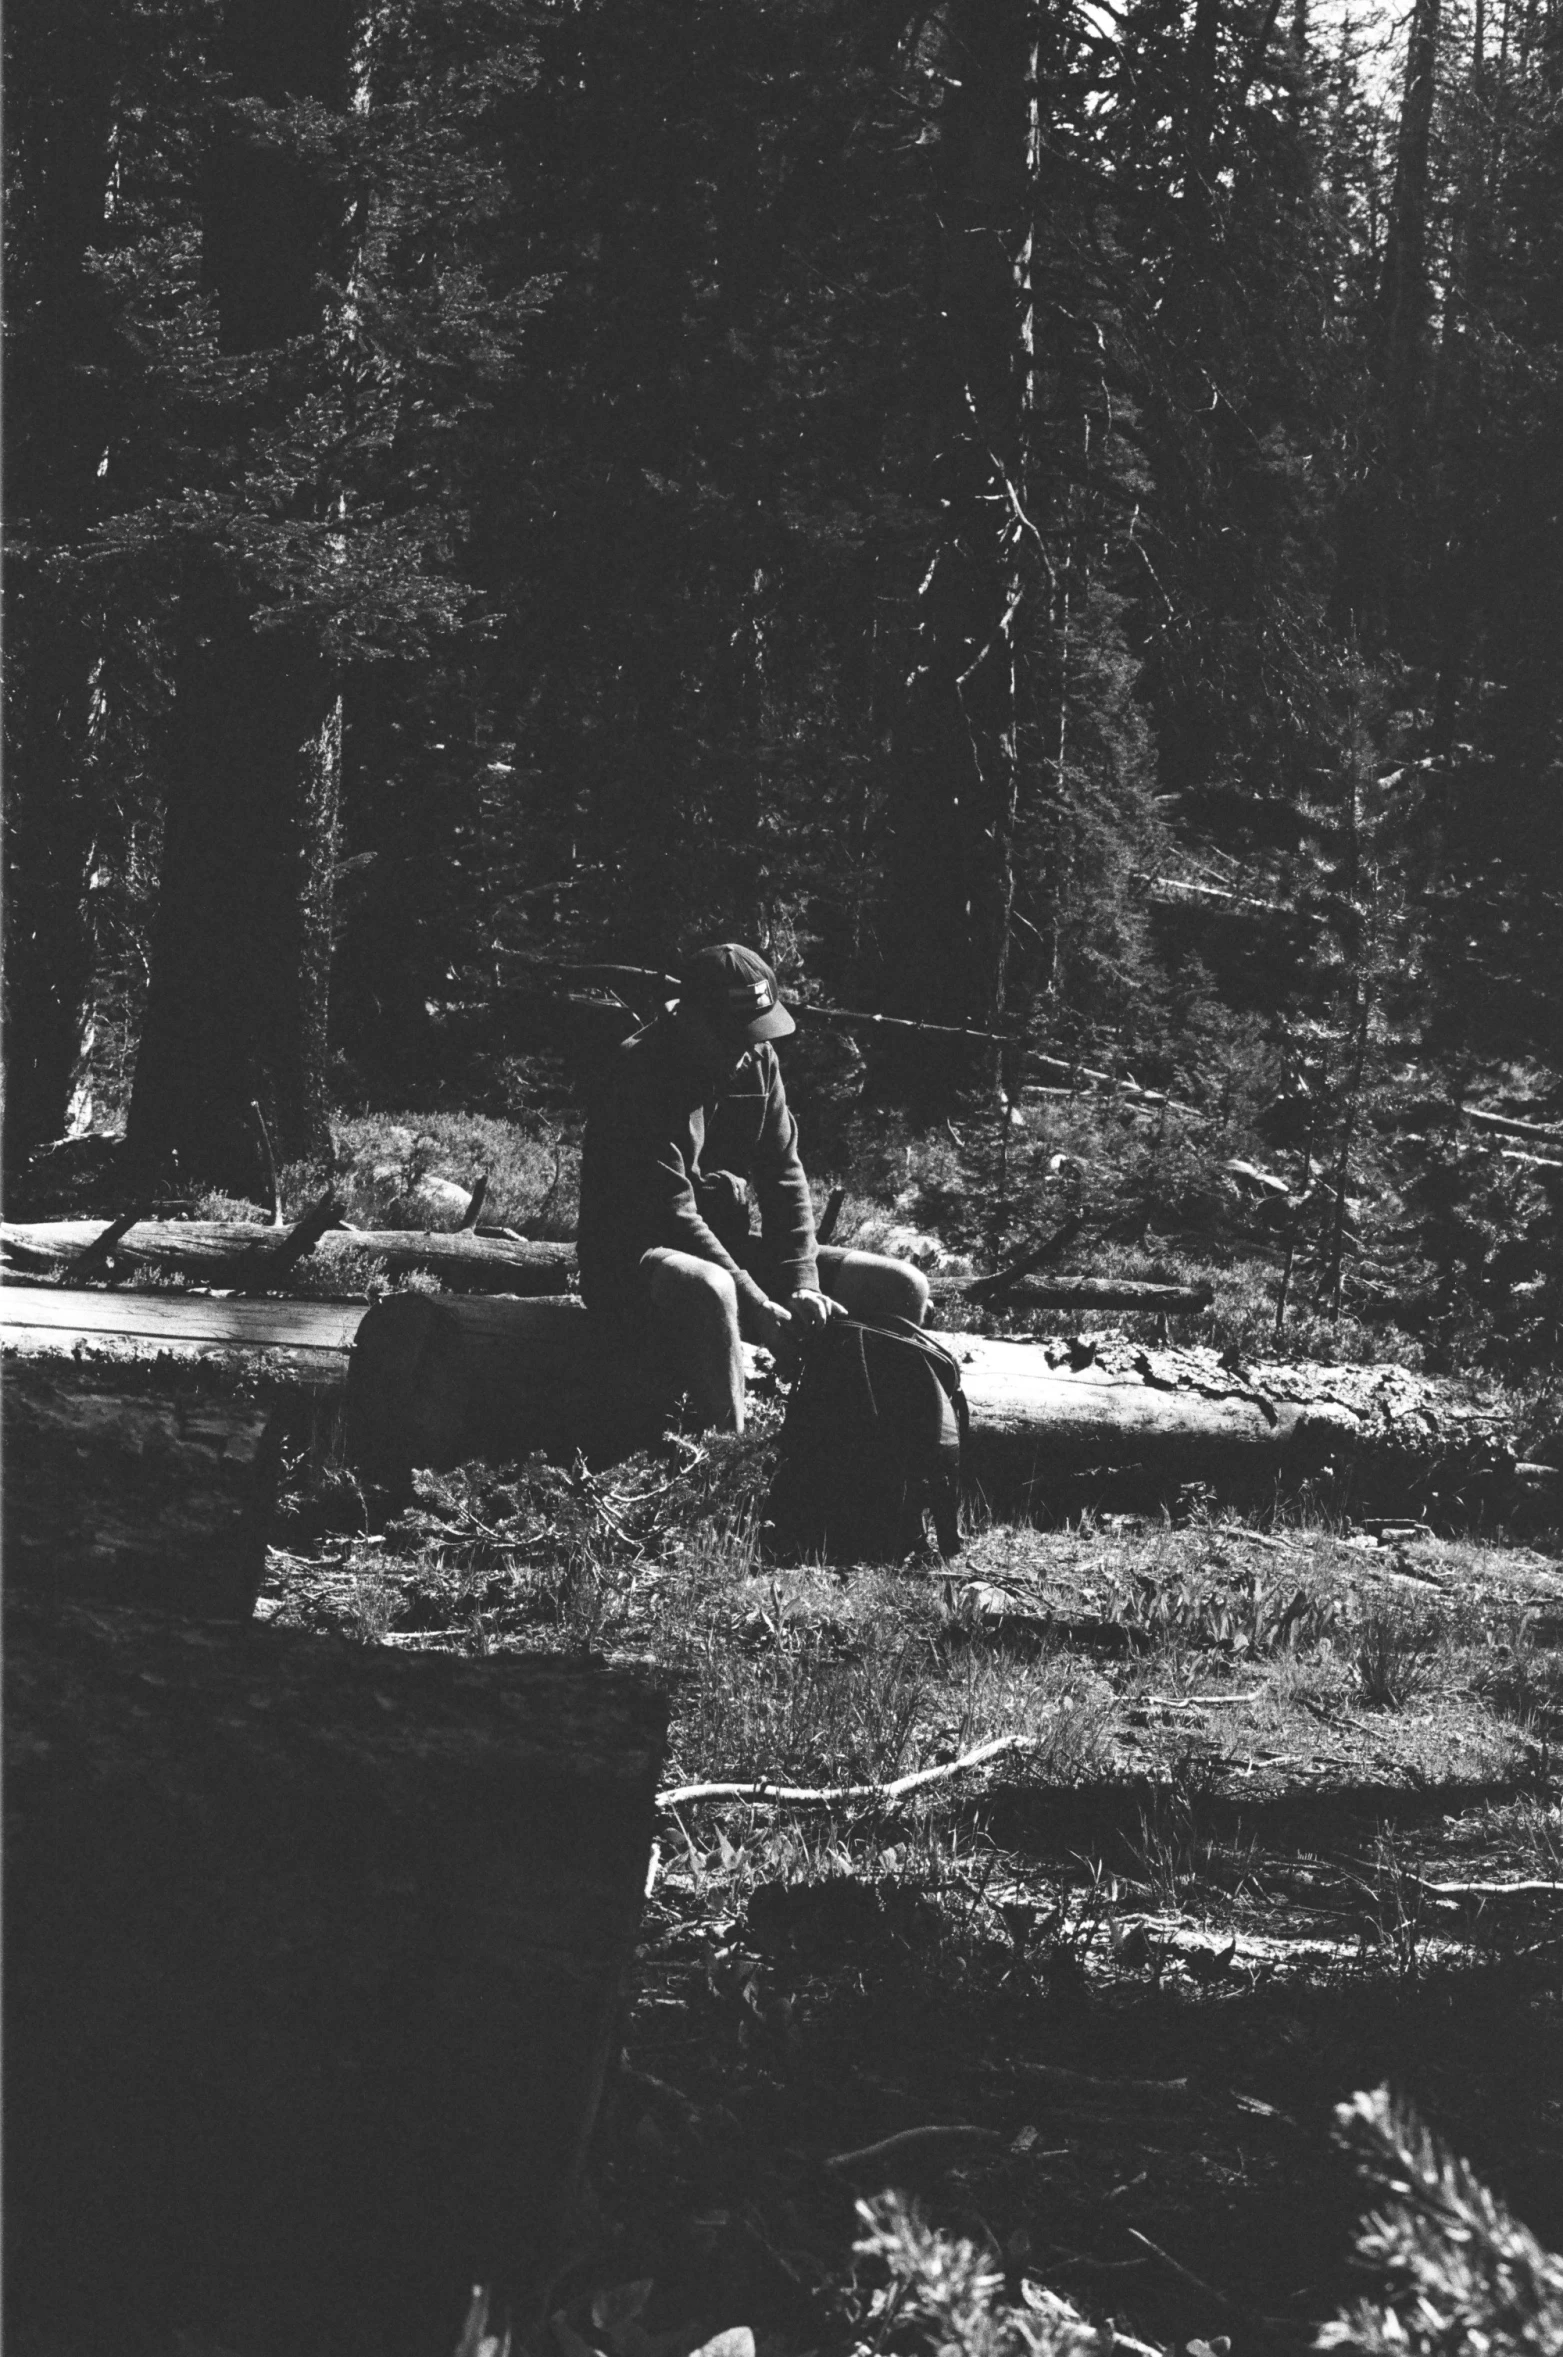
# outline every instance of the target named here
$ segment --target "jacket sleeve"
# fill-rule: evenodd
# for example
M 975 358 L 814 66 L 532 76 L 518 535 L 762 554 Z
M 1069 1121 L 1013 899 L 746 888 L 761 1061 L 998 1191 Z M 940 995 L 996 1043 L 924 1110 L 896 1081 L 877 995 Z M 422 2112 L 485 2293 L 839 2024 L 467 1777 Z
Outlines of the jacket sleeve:
M 799 1154 L 797 1125 L 788 1106 L 778 1061 L 772 1051 L 766 1057 L 768 1088 L 761 1138 L 754 1159 L 754 1181 L 761 1214 L 762 1233 L 779 1264 L 783 1294 L 818 1289 L 813 1203 Z
M 764 1307 L 769 1297 L 750 1275 L 742 1269 L 700 1214 L 694 1188 L 683 1154 L 674 1141 L 663 1141 L 654 1159 L 646 1191 L 660 1208 L 659 1222 L 668 1247 L 718 1265 L 733 1276 L 741 1299 L 747 1298 L 753 1307 Z

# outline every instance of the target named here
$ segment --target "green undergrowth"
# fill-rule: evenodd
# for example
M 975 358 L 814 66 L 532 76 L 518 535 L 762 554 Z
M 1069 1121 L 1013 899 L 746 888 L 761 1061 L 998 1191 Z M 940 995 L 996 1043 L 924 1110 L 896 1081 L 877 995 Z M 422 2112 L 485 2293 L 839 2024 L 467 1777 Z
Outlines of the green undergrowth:
M 858 1113 L 829 1127 L 829 1155 L 809 1159 L 817 1209 L 843 1190 L 836 1240 L 916 1258 L 951 1303 L 970 1279 L 1044 1251 L 1039 1276 L 1091 1275 L 1211 1286 L 1212 1307 L 1197 1314 L 1116 1313 L 1084 1320 L 1142 1341 L 1199 1341 L 1244 1357 L 1393 1362 L 1440 1372 L 1481 1369 L 1514 1385 L 1545 1383 L 1563 1346 L 1563 1269 L 1549 1172 L 1507 1162 L 1489 1142 L 1450 1143 L 1434 1174 L 1390 1139 L 1368 1136 L 1343 1214 L 1341 1298 L 1335 1300 L 1333 1195 L 1293 1214 L 1275 1187 L 1301 1188 L 1295 1156 L 1276 1154 L 1247 1101 L 1203 1114 L 1134 1112 L 1120 1102 L 1088 1093 L 1028 1102 L 1019 1126 L 999 1124 L 985 1107 L 967 1119 L 919 1131 L 895 1115 Z M 454 1226 L 461 1213 L 456 1196 L 487 1176 L 483 1221 L 545 1238 L 573 1234 L 578 1196 L 580 1117 L 385 1112 L 337 1118 L 332 1166 L 292 1166 L 281 1175 L 286 1209 L 293 1216 L 330 1183 L 356 1226 Z M 1083 1321 L 1011 1305 L 999 1311 L 961 1304 L 958 1321 L 976 1331 L 1070 1332 Z
M 1552 1394 L 1537 1431 L 1554 1442 L 1560 1409 L 1556 1370 L 1563 1351 L 1563 1266 L 1554 1171 L 1506 1159 L 1502 1142 L 1449 1128 L 1432 1141 L 1365 1130 L 1336 1235 L 1331 1183 L 1268 1140 L 1259 1100 L 1241 1092 L 1203 1112 L 1144 1113 L 1103 1095 L 1028 1097 L 1017 1122 L 999 1122 L 990 1106 L 928 1129 L 881 1111 L 855 1110 L 812 1131 L 806 1102 L 802 1130 L 817 1209 L 842 1190 L 835 1240 L 916 1259 L 936 1287 L 936 1319 L 977 1331 L 1061 1335 L 1106 1328 L 1138 1342 L 1202 1343 L 1249 1361 L 1395 1362 L 1433 1372 L 1483 1373 L 1521 1394 Z M 338 1115 L 330 1162 L 290 1165 L 279 1174 L 283 1211 L 291 1220 L 331 1187 L 351 1224 L 363 1227 L 456 1227 L 479 1179 L 486 1179 L 482 1223 L 549 1239 L 573 1235 L 578 1206 L 580 1115 L 380 1111 Z M 1211 1286 L 1212 1306 L 1195 1314 L 1045 1312 L 1017 1302 L 979 1307 L 962 1296 L 972 1279 L 1032 1258 L 1041 1277 L 1097 1276 Z M 41 1195 L 21 1215 L 81 1207 L 67 1186 L 63 1148 L 39 1163 Z M 299 1290 L 360 1291 L 374 1273 L 370 1262 L 298 1274 Z M 208 1193 L 194 1207 L 206 1218 L 260 1218 L 261 1206 Z M 100 1200 L 117 1210 L 111 1140 L 92 1140 Z M 1337 1240 L 1342 1271 L 1339 1301 L 1333 1284 Z
M 669 1688 L 673 1717 L 621 2073 L 598 2140 L 578 2262 L 549 2298 L 573 2340 L 544 2326 L 528 2347 L 626 2357 L 594 2315 L 616 2286 L 645 2285 L 640 2325 L 672 2357 L 743 2325 L 764 2357 L 1000 2349 L 1298 2349 L 1354 2296 L 1347 2266 L 1356 2195 L 1330 2140 L 1330 2107 L 1391 2076 L 1547 2239 L 1563 2242 L 1563 2174 L 1546 2153 L 1563 2111 L 1557 2032 L 1563 2025 L 1562 1578 L 1554 1561 L 1521 1546 L 1359 1532 L 1342 1518 L 1089 1517 L 1058 1529 L 976 1525 L 953 1563 L 775 1566 L 758 1516 L 780 1404 L 764 1397 L 745 1440 L 669 1440 L 609 1470 L 526 1462 L 418 1477 L 412 1502 L 386 1521 L 345 1475 L 297 1473 L 262 1607 L 269 1618 L 369 1643 L 482 1653 L 541 1650 L 654 1663 Z M 997 2278 L 986 2317 L 914 2312 L 923 2263 Z M 704 1783 L 798 1786 L 827 1795 L 814 1805 L 681 1793 Z M 893 2311 L 873 2304 L 896 2276 L 882 2236 L 914 2233 L 922 2252 Z M 1007 1737 L 1013 1748 L 911 1790 L 838 1793 L 944 1767 Z M 949 2139 L 876 2149 L 911 2128 L 964 2129 Z M 869 2233 L 854 2203 L 903 2196 Z M 1511 1903 L 1452 1888 L 1534 1885 Z

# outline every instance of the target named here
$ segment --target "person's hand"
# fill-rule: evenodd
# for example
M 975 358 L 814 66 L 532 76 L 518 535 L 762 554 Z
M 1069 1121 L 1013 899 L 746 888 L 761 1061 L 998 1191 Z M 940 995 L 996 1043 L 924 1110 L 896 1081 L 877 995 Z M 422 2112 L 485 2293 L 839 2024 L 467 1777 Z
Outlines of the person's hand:
M 815 1288 L 797 1291 L 791 1296 L 788 1306 L 791 1321 L 799 1345 L 805 1344 L 810 1336 L 827 1325 L 834 1316 L 843 1314 L 839 1304 Z
M 797 1337 L 789 1310 L 774 1300 L 769 1300 L 755 1315 L 759 1343 L 769 1350 L 782 1363 L 790 1362 L 796 1350 Z

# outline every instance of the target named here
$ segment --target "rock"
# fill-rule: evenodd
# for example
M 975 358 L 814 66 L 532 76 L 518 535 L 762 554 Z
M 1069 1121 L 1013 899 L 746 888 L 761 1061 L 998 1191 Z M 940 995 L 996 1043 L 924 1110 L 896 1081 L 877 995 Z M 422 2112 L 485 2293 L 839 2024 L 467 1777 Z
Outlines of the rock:
M 410 1191 L 410 1199 L 432 1215 L 444 1214 L 458 1219 L 466 1214 L 471 1197 L 469 1190 L 445 1178 L 427 1174 L 418 1180 Z

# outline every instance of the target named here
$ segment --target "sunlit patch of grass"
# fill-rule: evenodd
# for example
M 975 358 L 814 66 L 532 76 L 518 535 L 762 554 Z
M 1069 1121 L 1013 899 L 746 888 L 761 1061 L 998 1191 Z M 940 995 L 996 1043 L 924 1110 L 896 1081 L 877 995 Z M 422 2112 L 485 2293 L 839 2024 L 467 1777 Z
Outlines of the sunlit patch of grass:
M 335 1164 L 332 1173 L 291 1170 L 282 1175 L 290 1210 L 330 1180 L 352 1224 L 367 1227 L 455 1226 L 456 1217 L 433 1212 L 417 1196 L 420 1181 L 439 1178 L 470 1192 L 484 1173 L 488 1179 L 481 1215 L 485 1224 L 516 1226 L 541 1237 L 573 1234 L 578 1207 L 579 1147 L 558 1131 L 477 1114 L 427 1113 L 415 1115 L 375 1114 L 339 1118 L 334 1124 Z
M 1354 1650 L 1358 1700 L 1368 1709 L 1397 1711 L 1433 1688 L 1435 1667 L 1445 1630 L 1441 1617 L 1428 1610 L 1388 1601 L 1371 1605 L 1356 1626 Z
M 264 1224 L 267 1214 L 260 1205 L 246 1198 L 235 1197 L 216 1189 L 206 1191 L 195 1198 L 192 1207 L 193 1215 L 198 1221 L 226 1224 Z

